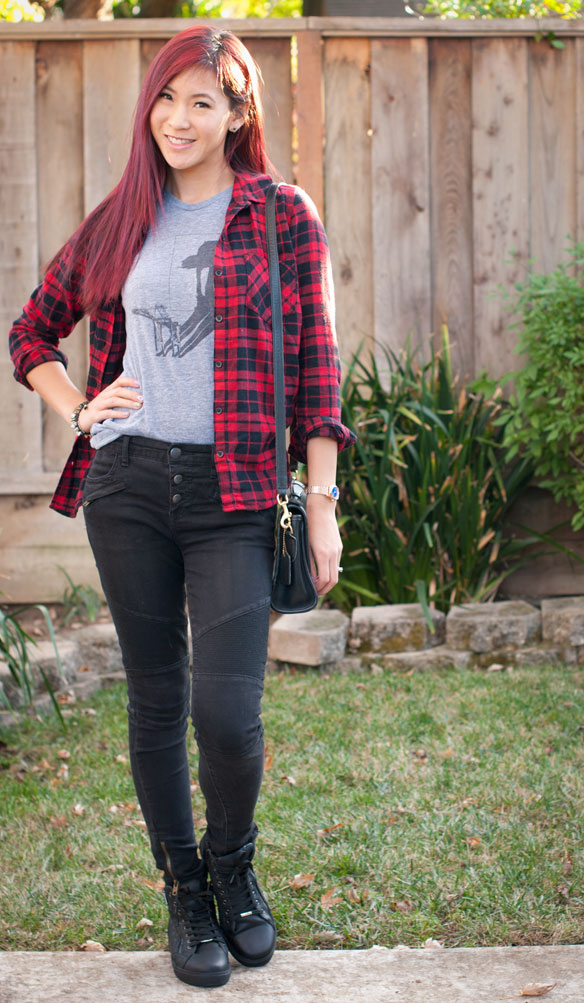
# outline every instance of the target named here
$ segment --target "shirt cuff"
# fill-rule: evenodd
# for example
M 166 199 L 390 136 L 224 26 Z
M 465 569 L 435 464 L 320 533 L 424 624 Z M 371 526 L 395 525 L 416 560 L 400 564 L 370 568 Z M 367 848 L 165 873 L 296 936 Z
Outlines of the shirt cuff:
M 293 426 L 291 431 L 289 453 L 299 462 L 306 463 L 306 444 L 308 439 L 316 435 L 331 438 L 337 441 L 339 451 L 348 448 L 356 442 L 356 436 L 344 425 L 331 417 L 323 416 L 317 416 L 302 424 Z

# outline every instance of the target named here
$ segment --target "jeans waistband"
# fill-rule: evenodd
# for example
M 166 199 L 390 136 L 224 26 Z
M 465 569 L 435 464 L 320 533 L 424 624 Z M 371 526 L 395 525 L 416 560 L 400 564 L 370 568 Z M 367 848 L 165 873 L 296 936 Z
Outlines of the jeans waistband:
M 168 442 L 146 437 L 125 435 L 120 437 L 100 448 L 104 451 L 120 452 L 123 466 L 127 465 L 131 456 L 150 458 L 166 462 L 180 460 L 193 463 L 214 466 L 213 451 L 215 447 L 211 444 L 198 444 L 175 442 Z

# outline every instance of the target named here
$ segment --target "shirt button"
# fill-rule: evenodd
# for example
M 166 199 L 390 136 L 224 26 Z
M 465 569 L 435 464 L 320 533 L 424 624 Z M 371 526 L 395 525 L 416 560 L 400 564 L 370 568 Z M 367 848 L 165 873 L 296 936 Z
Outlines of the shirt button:
M 182 483 L 183 479 L 183 475 L 181 474 L 177 474 L 173 476 L 173 483 L 178 485 Z
M 173 504 L 177 504 L 181 501 L 182 495 L 177 493 L 172 496 L 172 502 Z
M 218 450 L 216 455 L 217 455 L 218 458 L 223 458 L 224 454 L 224 451 L 220 450 Z
M 178 447 L 172 447 L 170 450 L 170 456 L 172 459 L 176 459 L 180 457 L 182 453 L 181 449 Z
M 223 408 L 221 407 L 216 407 L 215 412 L 218 416 L 219 415 L 223 413 Z
M 219 277 L 223 275 L 223 270 L 221 269 L 216 269 L 215 272 L 215 276 Z
M 219 360 L 215 362 L 215 368 L 219 369 L 222 368 L 223 364 L 222 361 Z
M 215 321 L 220 324 L 223 320 L 223 315 L 219 314 L 218 313 L 215 317 Z

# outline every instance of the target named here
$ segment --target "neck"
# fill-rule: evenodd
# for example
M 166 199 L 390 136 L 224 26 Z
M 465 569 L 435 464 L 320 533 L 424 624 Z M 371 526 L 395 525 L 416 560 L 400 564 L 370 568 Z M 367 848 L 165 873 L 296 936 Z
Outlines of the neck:
M 233 183 L 234 173 L 225 161 L 219 172 L 216 167 L 210 170 L 184 171 L 169 170 L 167 176 L 167 187 L 171 194 L 183 202 L 193 204 L 204 201 L 225 190 Z

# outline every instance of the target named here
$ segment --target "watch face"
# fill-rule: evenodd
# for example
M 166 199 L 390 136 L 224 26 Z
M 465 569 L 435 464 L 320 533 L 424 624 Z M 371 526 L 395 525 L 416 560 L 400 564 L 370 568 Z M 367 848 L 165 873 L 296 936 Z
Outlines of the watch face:
M 331 487 L 330 491 L 330 495 L 333 500 L 338 500 L 340 495 L 339 488 L 335 485 Z

